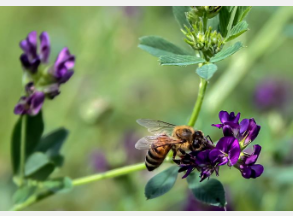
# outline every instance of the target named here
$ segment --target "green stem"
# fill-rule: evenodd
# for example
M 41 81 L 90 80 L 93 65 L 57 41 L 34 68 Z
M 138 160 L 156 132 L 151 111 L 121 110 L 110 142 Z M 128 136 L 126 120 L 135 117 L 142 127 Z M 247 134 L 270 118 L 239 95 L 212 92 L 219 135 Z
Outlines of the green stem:
M 25 155 L 26 145 L 25 147 L 26 143 L 26 124 L 27 116 L 25 115 L 23 116 L 22 117 L 21 133 L 21 137 L 20 154 L 20 186 L 23 185 L 24 180 L 25 176 L 25 161 L 26 153 Z
M 104 179 L 112 178 L 128 174 L 133 172 L 142 170 L 146 169 L 145 164 L 146 163 L 138 163 L 140 164 L 131 165 L 120 168 L 119 168 L 102 173 L 88 176 L 76 179 L 72 181 L 72 187 L 86 184 Z M 24 202 L 20 204 L 16 205 L 10 210 L 15 211 L 21 210 L 37 202 L 54 194 L 52 191 L 46 191 L 46 192 L 33 196 Z
M 192 127 L 194 127 L 195 123 L 197 119 L 201 108 L 205 93 L 207 85 L 207 81 L 205 79 L 201 78 L 200 81 L 198 95 L 193 111 L 190 119 L 188 125 Z
M 133 165 L 132 165 L 119 168 L 102 173 L 76 179 L 72 181 L 72 185 L 75 186 L 86 184 L 100 180 L 110 178 L 112 178 L 128 174 L 133 172 L 142 170 L 146 169 L 145 164 L 146 163 L 141 163 Z

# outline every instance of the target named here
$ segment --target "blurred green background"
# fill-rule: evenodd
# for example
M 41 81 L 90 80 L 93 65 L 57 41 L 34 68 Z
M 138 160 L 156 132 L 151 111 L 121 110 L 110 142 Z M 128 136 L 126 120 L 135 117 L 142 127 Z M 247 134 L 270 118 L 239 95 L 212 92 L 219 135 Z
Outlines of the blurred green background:
M 147 131 L 136 123 L 136 119 L 141 118 L 157 119 L 176 124 L 186 124 L 192 111 L 197 94 L 199 79 L 195 72 L 196 66 L 180 67 L 160 67 L 156 58 L 137 48 L 139 36 L 156 35 L 161 36 L 178 45 L 185 46 L 183 36 L 173 16 L 171 7 L 0 7 L 0 63 L 1 67 L 0 92 L 0 210 L 8 210 L 12 205 L 12 195 L 16 188 L 13 184 L 10 160 L 10 141 L 12 129 L 18 117 L 13 114 L 14 107 L 21 95 L 22 89 L 21 81 L 22 71 L 19 59 L 21 52 L 18 44 L 32 30 L 49 32 L 52 50 L 50 59 L 53 63 L 59 51 L 66 45 L 76 57 L 75 74 L 68 83 L 61 88 L 61 94 L 53 100 L 45 102 L 43 110 L 45 122 L 45 133 L 62 126 L 70 130 L 70 135 L 61 152 L 66 157 L 64 167 L 54 172 L 53 176 L 66 176 L 76 178 L 143 161 L 145 153 L 134 149 L 135 142 L 141 137 L 147 135 Z M 258 162 L 266 168 L 263 174 L 259 179 L 244 179 L 238 170 L 222 167 L 218 178 L 225 186 L 228 203 L 228 210 L 292 210 L 293 188 L 293 140 L 292 103 L 293 63 L 292 59 L 293 37 L 293 7 L 253 7 L 247 19 L 250 30 L 240 38 L 247 47 L 228 59 L 218 64 L 219 70 L 209 83 L 205 100 L 196 127 L 216 140 L 221 137 L 221 131 L 210 125 L 219 122 L 218 112 L 222 110 L 241 112 L 242 118 L 254 118 L 262 127 L 259 135 L 253 144 L 260 144 L 263 148 Z M 26 209 L 33 210 L 212 210 L 216 209 L 198 203 L 189 195 L 186 182 L 179 177 L 174 187 L 168 194 L 153 200 L 146 200 L 143 187 L 152 176 L 169 165 L 165 164 L 157 171 L 151 173 L 142 171 L 114 179 L 108 179 L 77 187 L 67 193 L 57 194 Z M 255 99 L 256 91 L 265 91 L 266 95 L 261 98 L 273 101 L 268 105 Z

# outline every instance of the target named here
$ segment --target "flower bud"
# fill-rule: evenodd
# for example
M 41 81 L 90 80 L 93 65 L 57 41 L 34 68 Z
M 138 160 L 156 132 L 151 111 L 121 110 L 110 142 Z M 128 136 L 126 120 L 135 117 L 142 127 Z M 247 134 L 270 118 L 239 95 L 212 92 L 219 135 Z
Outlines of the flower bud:
M 197 16 L 202 17 L 206 16 L 206 17 L 210 19 L 211 18 L 212 18 L 217 15 L 220 10 L 222 6 L 192 6 L 193 10 Z

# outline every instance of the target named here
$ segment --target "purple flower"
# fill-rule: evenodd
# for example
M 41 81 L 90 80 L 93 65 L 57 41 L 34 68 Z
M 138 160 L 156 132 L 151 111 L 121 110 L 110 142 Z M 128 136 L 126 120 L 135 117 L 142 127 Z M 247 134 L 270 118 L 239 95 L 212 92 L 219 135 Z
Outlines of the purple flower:
M 192 152 L 183 156 L 179 163 L 180 167 L 181 167 L 178 172 L 181 172 L 186 171 L 185 175 L 181 178 L 185 178 L 195 169 L 196 169 L 201 172 L 200 174 L 200 178 L 201 178 L 200 182 L 207 178 L 208 178 L 215 172 L 218 177 L 219 173 L 219 166 L 211 161 L 209 155 L 211 151 L 212 150 L 208 149 L 207 150 L 195 152 Z
M 107 160 L 103 152 L 98 150 L 93 153 L 92 152 L 91 158 L 91 162 L 95 170 L 98 171 L 103 172 L 109 169 L 109 165 Z
M 261 127 L 258 125 L 256 123 L 254 119 L 255 118 L 250 118 L 252 119 L 243 119 L 240 124 L 240 131 L 238 139 L 242 141 L 244 147 L 246 146 L 254 140 L 258 135 Z
M 216 147 L 209 153 L 209 157 L 213 164 L 216 164 L 220 166 L 223 165 L 228 164 L 228 166 L 232 166 L 236 164 L 240 155 L 241 151 L 240 146 L 237 139 L 233 137 L 222 137 L 218 142 Z
M 75 62 L 75 56 L 71 55 L 68 49 L 69 48 L 63 48 L 59 54 L 55 62 L 54 66 L 51 70 L 51 72 L 53 76 L 59 84 L 61 84 L 67 82 L 73 74 L 74 73 L 73 69 Z
M 197 154 L 196 161 L 198 167 L 201 172 L 200 175 L 201 180 L 199 181 L 201 182 L 205 179 L 210 177 L 215 171 L 217 177 L 219 174 L 219 167 L 212 159 L 211 161 L 210 155 L 211 151 L 214 151 L 209 149 L 200 152 Z
M 47 63 L 49 54 L 50 52 L 50 43 L 48 35 L 46 32 L 42 32 L 40 36 L 40 41 L 41 47 L 40 54 L 38 54 L 37 45 L 37 31 L 33 31 L 28 34 L 28 35 L 26 39 L 20 42 L 20 46 L 21 48 L 24 52 L 20 57 L 21 62 L 24 68 L 29 71 L 35 74 L 41 62 L 43 63 Z
M 276 77 L 271 77 L 263 80 L 258 84 L 255 90 L 254 97 L 254 102 L 259 109 L 262 110 L 267 110 L 276 109 L 281 111 L 285 111 L 290 104 L 292 100 L 292 83 L 285 79 L 275 78 Z
M 256 124 L 255 120 L 253 118 L 249 119 L 243 119 L 239 125 L 240 113 L 239 113 L 235 116 L 234 111 L 229 114 L 225 111 L 221 111 L 219 114 L 220 122 L 221 120 L 222 124 L 212 124 L 212 126 L 214 126 L 218 128 L 222 128 L 224 136 L 227 137 L 233 137 L 237 139 L 242 149 L 243 148 L 244 148 L 256 138 L 259 132 L 261 127 L 260 126 Z
M 264 171 L 264 167 L 263 166 L 259 164 L 255 164 L 258 158 L 261 151 L 261 146 L 259 145 L 254 145 L 253 148 L 254 148 L 254 152 L 251 155 L 245 154 L 241 158 L 240 162 L 239 163 L 236 167 L 241 171 L 243 177 L 248 179 L 251 178 L 256 178 L 260 176 L 263 172 Z
M 17 115 L 23 115 L 27 114 L 33 116 L 38 114 L 41 109 L 45 98 L 45 94 L 43 92 L 35 91 L 31 83 L 29 83 L 26 87 L 27 93 L 28 91 L 28 96 L 25 96 L 21 97 L 18 103 L 15 107 L 14 112 Z

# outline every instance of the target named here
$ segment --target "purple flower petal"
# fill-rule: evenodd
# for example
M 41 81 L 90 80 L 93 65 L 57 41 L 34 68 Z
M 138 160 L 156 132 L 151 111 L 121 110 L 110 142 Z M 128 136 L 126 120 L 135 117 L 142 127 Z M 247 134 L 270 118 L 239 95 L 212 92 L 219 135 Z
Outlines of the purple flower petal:
M 238 113 L 235 117 L 235 113 L 233 112 L 230 113 L 230 114 L 226 111 L 220 111 L 219 116 L 219 118 L 222 123 L 229 122 L 238 123 L 240 117 L 240 113 Z
M 28 112 L 28 114 L 33 116 L 38 114 L 41 109 L 45 98 L 45 94 L 42 92 L 35 92 L 34 94 L 30 96 L 28 103 L 30 104 L 30 108 Z
M 209 158 L 210 150 L 206 150 L 199 152 L 196 156 L 196 162 L 198 165 L 205 164 L 209 163 Z
M 233 143 L 229 146 L 229 150 L 228 152 L 230 163 L 227 165 L 231 166 L 235 165 L 237 162 L 239 158 L 241 151 L 239 143 L 237 139 L 234 139 Z
M 63 48 L 60 52 L 56 60 L 55 65 L 55 70 L 58 70 L 58 67 L 62 66 L 60 65 L 65 65 L 65 66 L 68 70 L 73 68 L 74 67 L 75 59 L 73 55 L 71 55 L 68 49 L 69 48 Z
M 219 129 L 223 127 L 223 124 L 212 124 L 212 126 L 219 128 Z
M 219 114 L 219 118 L 222 124 L 223 123 L 224 123 L 228 121 L 229 117 L 229 115 L 227 111 L 220 111 Z
M 254 165 L 252 165 L 251 168 L 251 178 L 256 178 L 260 176 L 263 172 L 264 171 L 264 167 L 262 165 L 258 164 Z
M 187 177 L 188 177 L 188 176 L 193 170 L 193 168 L 192 167 L 188 167 L 188 168 L 185 174 L 182 178 L 183 179 Z
M 248 165 L 252 165 L 256 163 L 254 162 L 256 162 L 261 151 L 261 146 L 259 145 L 255 145 L 253 146 L 254 150 L 253 154 L 252 154 L 249 156 L 244 158 L 244 164 Z
M 248 157 L 247 157 L 245 161 L 245 165 L 253 165 L 257 160 L 258 156 L 256 155 L 252 155 Z
M 60 84 L 63 83 L 64 83 L 69 80 L 69 78 L 73 75 L 73 71 L 72 69 L 74 66 L 75 61 L 75 57 L 72 55 L 70 53 L 68 49 L 69 48 L 63 48 L 59 54 L 56 61 L 54 65 L 53 75 Z
M 37 57 L 37 32 L 35 31 L 33 31 L 29 33 L 26 39 L 20 42 L 20 46 L 28 57 L 31 60 Z
M 223 132 L 224 136 L 228 136 L 237 137 L 239 133 L 240 128 L 238 123 L 228 122 L 224 124 L 223 128 Z
M 247 132 L 247 130 L 249 126 L 249 119 L 243 119 L 240 123 L 240 133 L 243 134 L 246 130 Z
M 251 172 L 252 174 L 251 168 L 248 166 L 240 166 L 240 170 L 242 175 L 244 178 L 249 179 L 251 176 Z
M 248 145 L 251 142 L 258 136 L 259 132 L 261 127 L 260 126 L 256 124 L 255 120 L 252 118 L 250 119 L 244 119 L 241 123 L 243 124 L 240 126 L 240 130 L 241 138 L 239 139 L 245 139 L 244 142 L 244 146 Z
M 47 32 L 42 32 L 40 36 L 40 48 L 41 46 L 40 54 L 40 58 L 42 62 L 47 63 L 48 63 L 48 61 L 50 53 L 50 43 L 49 36 Z
M 222 151 L 223 152 L 228 153 L 229 149 L 230 149 L 230 145 L 234 142 L 235 138 L 233 137 L 222 137 L 218 142 L 216 148 Z

